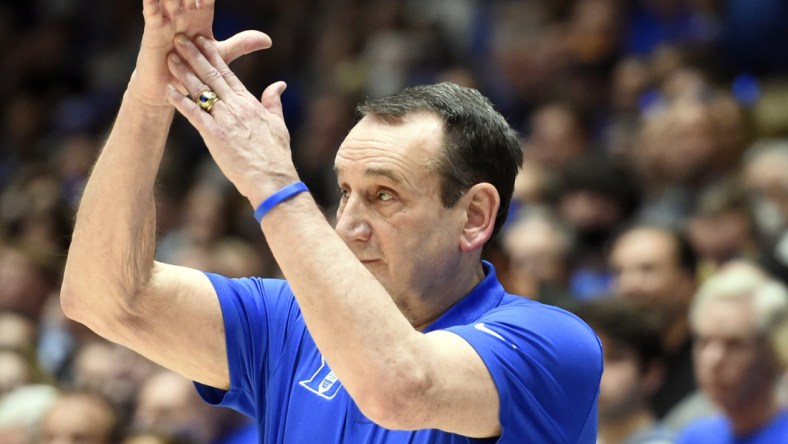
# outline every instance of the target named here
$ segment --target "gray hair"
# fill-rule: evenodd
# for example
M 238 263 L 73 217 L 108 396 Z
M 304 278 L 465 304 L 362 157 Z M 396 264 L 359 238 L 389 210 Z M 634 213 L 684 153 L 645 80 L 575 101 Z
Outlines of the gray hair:
M 731 264 L 709 278 L 700 288 L 696 294 L 691 305 L 689 314 L 691 324 L 696 325 L 699 308 L 710 302 L 722 300 L 738 300 L 746 298 L 750 298 L 755 308 L 757 332 L 768 337 L 773 341 L 775 332 L 783 328 L 788 319 L 788 291 L 783 284 L 771 278 L 755 266 L 743 262 Z

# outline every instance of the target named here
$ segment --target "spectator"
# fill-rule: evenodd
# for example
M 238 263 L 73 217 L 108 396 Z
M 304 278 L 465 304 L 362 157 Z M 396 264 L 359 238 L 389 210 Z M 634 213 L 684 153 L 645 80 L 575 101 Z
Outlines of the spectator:
M 575 246 L 572 256 L 573 271 L 570 276 L 569 287 L 572 294 L 581 299 L 597 297 L 610 293 L 611 276 L 607 267 L 605 248 L 612 240 L 616 233 L 628 222 L 640 203 L 636 185 L 632 180 L 630 174 L 603 157 L 593 156 L 572 163 L 564 173 L 559 184 L 554 204 L 559 217 L 571 227 L 575 234 Z
M 788 169 L 788 139 L 758 142 L 750 148 L 745 159 L 743 174 L 745 184 L 754 216 L 761 257 L 767 270 L 785 282 L 788 282 L 788 177 L 785 173 Z
M 221 412 L 214 409 L 200 399 L 191 381 L 175 373 L 163 369 L 159 369 L 140 385 L 139 397 L 133 419 L 134 429 L 140 431 L 151 432 L 180 439 L 193 444 L 206 444 L 214 442 L 219 436 L 220 432 L 218 419 Z
M 571 230 L 556 217 L 546 212 L 534 209 L 530 209 L 509 225 L 503 234 L 503 247 L 507 257 L 507 265 L 502 274 L 506 280 L 505 286 L 512 294 L 518 294 L 553 305 L 567 307 L 574 301 L 568 290 L 568 281 L 573 238 Z
M 706 188 L 699 197 L 697 208 L 689 218 L 687 226 L 687 237 L 699 257 L 699 274 L 702 279 L 730 260 L 748 258 L 755 259 L 755 248 L 754 226 L 749 205 L 743 188 L 737 181 L 729 180 Z
M 41 429 L 41 444 L 112 444 L 118 441 L 120 434 L 120 425 L 117 415 L 109 401 L 96 394 L 87 392 L 71 392 L 61 394 L 48 409 L 43 419 Z
M 40 431 L 41 422 L 48 408 L 56 399 L 58 395 L 58 390 L 50 385 L 38 384 L 31 384 L 18 387 L 0 398 L 0 444 L 31 444 Z
M 665 352 L 666 371 L 665 382 L 652 399 L 652 406 L 657 417 L 661 418 L 683 398 L 695 389 L 692 362 L 692 348 L 687 316 L 691 299 L 697 287 L 696 272 L 697 256 L 684 237 L 676 232 L 658 227 L 636 226 L 625 231 L 615 239 L 610 254 L 609 261 L 615 277 L 613 288 L 617 297 L 636 300 L 661 317 L 662 329 L 662 345 Z
M 774 334 L 788 317 L 788 292 L 783 285 L 769 278 L 758 269 L 749 265 L 737 264 L 722 269 L 703 284 L 695 297 L 690 314 L 691 327 L 695 336 L 694 347 L 696 377 L 703 391 L 722 410 L 721 414 L 692 422 L 681 433 L 678 443 L 729 443 L 733 442 L 770 443 L 784 442 L 788 434 L 788 412 L 778 404 L 776 386 L 786 367 L 778 356 Z
M 665 370 L 659 325 L 656 319 L 642 306 L 633 301 L 604 298 L 586 302 L 575 308 L 575 312 L 593 328 L 602 342 L 604 353 L 604 370 L 600 385 L 599 408 L 599 430 L 597 444 L 668 444 L 673 442 L 674 432 L 659 423 L 651 409 L 649 401 L 662 384 Z

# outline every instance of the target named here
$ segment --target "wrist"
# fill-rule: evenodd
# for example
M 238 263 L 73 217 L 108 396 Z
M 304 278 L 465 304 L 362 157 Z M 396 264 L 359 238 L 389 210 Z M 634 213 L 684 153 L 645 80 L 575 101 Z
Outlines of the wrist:
M 310 191 L 302 181 L 296 181 L 285 186 L 272 193 L 267 197 L 258 205 L 256 207 L 254 215 L 258 223 L 262 223 L 262 219 L 275 207 L 284 202 L 293 198 L 299 194 Z
M 175 109 L 173 105 L 168 101 L 163 85 L 160 92 L 155 95 L 145 90 L 153 90 L 152 86 L 146 85 L 146 83 L 135 70 L 132 74 L 126 89 L 125 98 L 133 101 L 138 104 L 146 107 L 151 111 L 169 112 L 174 113 Z

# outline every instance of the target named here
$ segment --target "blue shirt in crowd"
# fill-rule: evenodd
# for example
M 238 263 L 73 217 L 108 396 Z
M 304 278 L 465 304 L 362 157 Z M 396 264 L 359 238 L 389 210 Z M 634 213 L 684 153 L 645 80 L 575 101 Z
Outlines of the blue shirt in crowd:
M 734 435 L 730 421 L 722 414 L 696 420 L 688 424 L 680 434 L 677 444 L 788 444 L 788 411 L 782 410 L 767 424 L 755 431 L 741 436 Z

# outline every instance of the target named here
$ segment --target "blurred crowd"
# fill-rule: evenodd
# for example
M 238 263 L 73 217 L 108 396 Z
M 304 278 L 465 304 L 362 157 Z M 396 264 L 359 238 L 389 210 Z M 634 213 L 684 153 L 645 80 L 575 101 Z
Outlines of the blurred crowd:
M 293 155 L 301 175 L 330 220 L 339 196 L 332 169 L 335 150 L 355 120 L 354 106 L 364 98 L 385 95 L 413 84 L 449 81 L 480 89 L 522 135 L 525 160 L 505 230 L 485 252 L 510 292 L 577 311 L 597 331 L 605 346 L 605 371 L 600 397 L 600 443 L 673 442 L 692 421 L 715 412 L 727 419 L 737 437 L 754 420 L 740 411 L 782 409 L 784 362 L 777 357 L 770 373 L 752 371 L 788 344 L 772 340 L 771 329 L 783 315 L 788 268 L 788 26 L 788 2 L 778 0 L 217 0 L 214 32 L 219 40 L 245 29 L 260 29 L 272 36 L 273 48 L 238 60 L 231 67 L 255 95 L 273 81 L 285 79 L 284 112 L 292 137 Z M 0 3 L 0 94 L 0 412 L 0 444 L 72 442 L 93 443 L 254 443 L 254 428 L 234 412 L 205 408 L 188 381 L 64 318 L 57 296 L 74 216 L 87 176 L 111 124 L 134 65 L 143 23 L 140 0 L 28 0 Z M 280 276 L 249 206 L 215 167 L 198 135 L 182 118 L 176 118 L 158 181 L 158 259 L 231 276 Z M 737 334 L 710 331 L 706 315 L 732 298 L 721 297 L 696 305 L 698 293 L 725 293 L 712 283 L 730 278 L 756 300 L 764 283 L 778 287 L 771 311 L 738 309 L 733 320 L 713 326 L 743 323 Z M 721 337 L 742 342 L 721 347 L 717 361 L 705 347 Z M 631 440 L 646 430 L 655 440 Z

